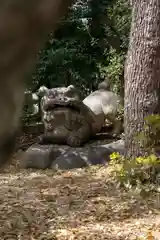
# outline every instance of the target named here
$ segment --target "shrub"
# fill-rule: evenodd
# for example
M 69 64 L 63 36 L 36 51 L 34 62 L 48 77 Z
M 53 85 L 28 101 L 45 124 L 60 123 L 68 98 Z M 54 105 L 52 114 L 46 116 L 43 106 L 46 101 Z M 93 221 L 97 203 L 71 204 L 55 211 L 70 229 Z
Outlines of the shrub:
M 138 157 L 134 159 L 130 160 L 126 159 L 118 153 L 113 152 L 110 156 L 111 162 L 110 160 L 109 166 L 113 167 L 112 168 L 112 172 L 113 176 L 117 179 L 120 185 L 124 187 L 129 188 L 140 186 L 144 190 L 145 185 L 149 186 L 149 190 L 153 189 L 153 184 L 155 189 L 155 184 L 159 185 L 158 182 L 160 167 L 160 158 L 153 154 L 147 157 Z

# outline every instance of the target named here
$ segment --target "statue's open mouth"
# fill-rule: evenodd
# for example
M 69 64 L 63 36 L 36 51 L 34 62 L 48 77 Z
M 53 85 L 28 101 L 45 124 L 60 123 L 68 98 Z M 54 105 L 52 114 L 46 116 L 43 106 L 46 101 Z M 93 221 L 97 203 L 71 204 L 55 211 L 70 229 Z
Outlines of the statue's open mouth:
M 79 104 L 77 104 L 72 101 L 65 102 L 61 101 L 62 100 L 57 101 L 50 99 L 52 100 L 50 100 L 45 104 L 43 108 L 44 108 L 45 111 L 51 111 L 55 109 L 62 108 L 60 109 L 65 108 L 69 108 L 80 113 L 80 109 L 78 105 Z
M 46 113 L 48 111 L 59 110 L 63 111 L 62 109 L 66 110 L 67 108 L 72 110 L 72 111 L 76 112 L 82 116 L 87 116 L 87 119 L 90 123 L 94 121 L 94 115 L 90 109 L 80 100 L 70 99 L 65 100 L 63 99 L 48 99 L 46 103 L 44 104 L 43 109 Z M 90 114 L 87 113 L 90 112 Z
M 55 109 L 62 108 L 60 109 L 66 108 L 64 109 L 68 108 L 78 112 L 80 112 L 80 108 L 79 110 L 78 106 L 76 106 L 69 104 L 65 106 L 56 104 L 53 109 Z

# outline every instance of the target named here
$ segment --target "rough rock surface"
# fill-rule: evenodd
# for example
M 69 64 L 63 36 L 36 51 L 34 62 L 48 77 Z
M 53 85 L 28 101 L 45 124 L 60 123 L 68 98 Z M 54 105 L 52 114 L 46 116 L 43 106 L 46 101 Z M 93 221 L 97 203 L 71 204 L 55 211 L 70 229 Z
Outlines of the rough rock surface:
M 46 145 L 41 146 L 37 144 L 35 144 L 33 145 L 27 149 L 24 155 L 20 164 L 22 168 L 31 168 L 44 169 L 48 168 L 51 164 L 54 157 L 52 154 L 53 154 L 52 148 L 51 144 L 50 146 Z
M 107 124 L 109 122 L 113 124 L 113 128 L 111 136 L 112 135 L 119 135 L 122 129 L 122 122 L 118 118 L 119 113 L 122 111 L 123 107 L 122 101 L 121 97 L 114 93 L 114 92 L 106 90 L 107 89 L 99 89 L 93 92 L 84 99 L 83 102 L 93 114 L 94 118 L 94 120 L 92 124 L 92 132 L 97 133 L 101 132 L 103 126 Z M 103 88 L 103 84 L 101 82 L 102 86 Z
M 24 154 L 23 158 L 21 160 L 21 167 L 26 168 L 31 168 L 44 169 L 49 168 L 56 169 L 54 168 L 65 169 L 81 168 L 88 165 L 105 164 L 109 161 L 109 155 L 113 152 L 120 152 L 122 155 L 124 152 L 124 141 L 120 140 L 107 144 L 102 141 L 96 140 L 87 144 L 82 148 L 74 148 L 64 145 L 40 145 L 36 144 L 31 146 Z

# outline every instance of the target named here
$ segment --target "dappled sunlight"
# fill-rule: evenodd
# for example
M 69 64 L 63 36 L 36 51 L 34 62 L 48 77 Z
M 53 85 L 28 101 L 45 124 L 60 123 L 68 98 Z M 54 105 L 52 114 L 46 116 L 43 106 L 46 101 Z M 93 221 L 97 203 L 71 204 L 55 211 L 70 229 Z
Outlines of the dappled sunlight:
M 59 240 L 64 239 L 103 239 L 101 240 L 106 239 L 110 240 L 112 239 L 116 240 L 125 239 L 136 239 L 136 237 L 146 237 L 146 236 L 148 232 L 147 232 L 145 227 L 143 227 L 144 219 L 132 219 L 132 220 L 121 222 L 120 221 L 118 225 L 116 222 L 91 223 L 87 224 L 87 223 L 83 225 L 71 228 L 65 228 L 59 229 L 55 231 L 50 229 L 50 235 L 54 236 L 55 235 L 55 233 Z M 147 221 L 148 226 L 150 225 L 150 221 Z M 156 219 L 152 219 L 153 223 Z
M 1 186 L 0 195 L 0 233 L 6 237 L 2 239 L 31 239 L 31 235 L 35 239 L 102 239 L 134 239 L 133 237 L 146 234 L 149 228 L 157 229 L 160 225 L 160 221 L 157 220 L 159 215 L 158 205 L 155 204 L 158 196 L 152 196 L 144 200 L 139 195 L 128 193 L 116 186 L 112 179 L 108 177 L 110 171 L 105 167 L 99 166 L 89 167 L 82 169 L 77 169 L 70 171 L 60 171 L 44 170 L 46 171 L 23 170 L 19 169 L 17 164 L 13 161 L 11 170 L 14 166 L 18 169 L 14 172 L 8 169 L 4 169 L 4 174 L 1 170 L 0 179 Z

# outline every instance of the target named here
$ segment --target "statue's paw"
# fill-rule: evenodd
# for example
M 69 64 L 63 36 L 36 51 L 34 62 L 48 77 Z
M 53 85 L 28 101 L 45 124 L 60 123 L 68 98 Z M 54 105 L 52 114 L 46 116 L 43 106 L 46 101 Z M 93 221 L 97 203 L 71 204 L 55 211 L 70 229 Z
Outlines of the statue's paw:
M 82 142 L 80 138 L 76 136 L 70 136 L 69 138 L 68 136 L 67 143 L 68 145 L 72 147 L 78 147 L 82 145 Z
M 37 137 L 37 143 L 39 144 L 43 144 L 43 141 L 44 135 L 41 135 Z
M 117 133 L 113 133 L 112 135 L 113 137 L 117 137 L 119 135 Z

